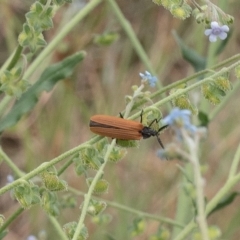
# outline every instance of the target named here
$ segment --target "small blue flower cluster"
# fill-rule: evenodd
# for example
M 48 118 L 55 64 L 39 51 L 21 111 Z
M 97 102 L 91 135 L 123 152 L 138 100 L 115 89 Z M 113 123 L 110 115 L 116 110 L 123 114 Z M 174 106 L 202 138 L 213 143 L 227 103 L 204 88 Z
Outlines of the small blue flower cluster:
M 200 133 L 200 129 L 191 123 L 190 116 L 191 118 L 191 111 L 186 109 L 174 108 L 162 121 L 163 125 L 168 125 L 174 130 L 176 138 L 181 143 L 186 136 L 183 135 L 183 130 L 185 130 L 191 138 L 194 137 L 195 134 Z M 157 154 L 159 158 L 163 159 L 167 159 L 173 157 L 181 157 L 175 154 L 175 144 L 169 144 L 167 148 L 158 150 Z
M 142 81 L 147 81 L 148 83 L 151 87 L 155 87 L 156 86 L 157 78 L 157 77 L 150 75 L 152 74 L 147 71 L 144 72 L 146 73 L 139 73 L 139 74 L 142 79 Z
M 192 134 L 196 133 L 197 129 L 197 127 L 191 124 L 190 117 L 191 115 L 191 111 L 186 109 L 184 109 L 174 108 L 170 113 L 170 114 L 165 117 L 162 121 L 164 125 L 175 126 L 179 128 L 179 127 L 183 127 L 184 128 Z

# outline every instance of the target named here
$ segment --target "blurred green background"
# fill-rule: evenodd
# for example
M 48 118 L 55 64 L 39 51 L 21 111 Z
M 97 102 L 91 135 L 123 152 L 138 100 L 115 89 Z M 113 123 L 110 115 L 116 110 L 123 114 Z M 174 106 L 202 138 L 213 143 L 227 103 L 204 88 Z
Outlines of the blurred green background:
M 132 95 L 131 85 L 139 84 L 139 73 L 147 70 L 139 58 L 125 33 L 107 4 L 103 2 L 81 22 L 74 29 L 39 67 L 30 80 L 34 82 L 48 65 L 60 61 L 69 55 L 81 50 L 85 50 L 87 55 L 83 62 L 77 67 L 71 78 L 59 82 L 51 93 L 43 93 L 33 111 L 20 120 L 18 124 L 4 132 L 1 138 L 1 143 L 8 156 L 23 170 L 28 172 L 41 164 L 86 141 L 93 136 L 88 127 L 89 117 L 95 114 L 103 114 L 116 115 L 125 108 L 125 95 Z M 156 151 L 159 147 L 158 142 L 154 139 L 142 140 L 139 148 L 129 149 L 125 158 L 117 164 L 108 163 L 104 178 L 108 180 L 110 184 L 109 192 L 101 197 L 141 210 L 174 219 L 176 211 L 176 203 L 181 181 L 181 175 L 176 165 L 182 163 L 178 161 L 160 161 L 156 155 Z M 204 26 L 196 23 L 192 17 L 182 22 L 174 17 L 165 9 L 154 4 L 149 0 L 118 0 L 117 2 L 126 18 L 128 19 L 158 74 L 158 77 L 164 86 L 194 73 L 193 68 L 184 60 L 171 32 L 174 29 L 183 40 L 200 54 L 207 58 L 209 43 L 208 38 L 203 34 Z M 225 107 L 210 124 L 207 139 L 202 143 L 201 162 L 207 165 L 207 169 L 205 173 L 206 183 L 206 197 L 210 199 L 221 187 L 226 179 L 231 161 L 240 139 L 240 117 L 239 110 L 240 94 L 235 94 Z M 25 15 L 34 1 L 10 0 L 0 0 L 0 65 L 2 65 L 17 45 L 17 38 L 25 21 Z M 24 239 L 31 234 L 37 235 L 41 230 L 45 229 L 48 235 L 47 239 L 57 239 L 54 229 L 48 221 L 46 214 L 37 206 L 33 206 L 30 210 L 26 210 L 10 227 L 6 240 Z M 108 225 L 98 226 L 92 223 L 91 218 L 87 217 L 86 223 L 91 239 L 111 239 L 109 235 L 118 240 L 129 239 L 128 230 L 136 216 L 113 208 L 109 206 L 105 212 L 112 214 L 112 220 Z M 223 232 L 222 239 L 240 239 L 240 199 L 236 198 L 232 205 L 210 216 L 208 225 L 217 225 Z M 226 12 L 234 16 L 233 33 L 226 48 L 219 57 L 219 62 L 239 52 L 240 46 L 239 10 L 240 4 L 238 0 L 229 0 Z M 75 12 L 80 10 L 84 5 L 85 1 L 75 1 L 71 4 L 66 4 L 57 11 L 54 17 L 54 28 L 44 33 L 47 42 L 51 41 L 61 27 L 71 19 Z M 78 177 L 72 165 L 61 177 L 67 181 L 70 186 L 82 191 L 87 190 L 84 176 Z M 94 36 L 108 31 L 116 32 L 120 35 L 118 40 L 110 46 L 100 46 L 94 43 Z M 19 205 L 7 193 L 0 197 L 0 213 L 8 217 Z M 78 209 L 64 209 L 58 218 L 62 225 L 68 222 L 77 220 L 80 212 Z M 147 222 L 146 231 L 141 235 L 133 239 L 145 240 L 158 229 L 159 223 L 151 220 Z M 1 164 L 0 171 L 1 186 L 6 185 L 6 176 L 11 173 L 9 168 L 5 164 Z M 165 145 L 172 140 L 171 131 L 166 131 L 160 136 Z M 200 89 L 190 94 L 192 99 L 200 97 Z M 162 107 L 161 110 L 165 116 L 169 109 Z M 83 197 L 77 197 L 79 205 L 82 201 Z M 66 193 L 58 193 L 60 198 Z M 232 74 L 231 79 L 236 80 Z

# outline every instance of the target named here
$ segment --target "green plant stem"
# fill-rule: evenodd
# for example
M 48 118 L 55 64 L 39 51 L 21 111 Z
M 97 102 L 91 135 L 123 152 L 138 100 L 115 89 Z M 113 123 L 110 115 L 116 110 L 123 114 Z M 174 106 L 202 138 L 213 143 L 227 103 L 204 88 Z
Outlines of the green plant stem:
M 201 167 L 199 161 L 198 155 L 198 151 L 199 141 L 198 136 L 195 137 L 195 139 L 190 138 L 185 131 L 183 131 L 183 135 L 186 143 L 187 143 L 189 154 L 190 152 L 190 157 L 189 161 L 191 162 L 193 169 L 194 177 L 194 181 L 196 190 L 196 194 L 197 214 L 197 219 L 201 233 L 202 237 L 202 239 L 207 240 L 209 239 L 208 232 L 208 227 L 206 219 L 205 210 L 204 180 L 202 176 L 201 175 Z
M 22 51 L 22 48 L 19 44 L 17 48 L 15 51 L 7 60 L 1 68 L 0 71 L 0 77 L 4 72 L 6 70 L 11 70 L 15 65 L 19 59 L 21 55 Z M 0 116 L 2 116 L 4 111 L 8 105 L 9 103 L 13 98 L 13 97 L 7 95 L 1 100 L 0 105 Z
M 7 95 L 0 101 L 0 117 L 2 117 L 4 112 L 8 106 L 8 105 L 12 99 L 12 97 Z
M 199 87 L 205 83 L 209 82 L 226 72 L 227 72 L 240 64 L 240 61 L 239 61 L 236 63 L 231 65 L 231 66 L 221 69 L 219 72 L 215 73 L 209 77 L 205 78 L 202 80 L 195 83 L 190 86 L 183 89 L 180 90 L 182 91 L 176 91 L 178 92 L 174 93 L 160 101 L 152 105 L 158 107 L 159 107 L 167 102 L 172 100 L 178 96 L 179 96 L 192 90 L 198 87 Z
M 165 87 L 164 87 L 160 90 L 156 92 L 151 95 L 151 98 L 153 98 L 161 93 L 165 92 L 182 84 L 186 83 L 203 75 L 208 74 L 211 70 L 215 70 L 226 65 L 227 64 L 231 62 L 235 62 L 235 61 L 240 59 L 240 54 L 235 55 L 237 56 L 228 59 L 212 67 L 198 72 L 190 76 L 179 80 L 170 84 Z
M 26 71 L 23 77 L 23 79 L 29 80 L 29 78 L 34 72 L 41 64 L 41 63 L 45 61 L 46 57 L 48 57 L 51 53 L 59 44 L 62 40 L 77 24 L 80 21 L 92 11 L 96 6 L 102 2 L 102 0 L 91 0 L 85 7 L 68 22 L 55 37 L 39 55 L 29 67 Z M 23 48 L 19 45 L 14 53 L 7 61 L 0 70 L 0 76 L 6 68 L 9 70 L 15 65 L 19 58 L 22 52 Z M 7 102 L 7 100 L 10 101 L 8 100 L 10 99 L 4 100 L 8 96 L 4 97 L 2 101 Z
M 189 211 L 189 206 L 193 205 L 192 204 L 192 200 L 186 195 L 186 191 L 181 187 L 188 183 L 189 179 L 193 180 L 193 171 L 192 167 L 190 163 L 189 163 L 185 165 L 184 170 L 184 174 L 182 177 L 181 181 L 181 185 L 178 190 L 178 195 L 177 206 L 175 216 L 175 221 L 176 221 L 182 224 L 187 225 L 192 218 L 192 213 L 193 212 Z M 177 236 L 182 229 L 179 229 L 181 228 L 175 226 L 173 229 L 172 236 L 173 238 Z M 188 176 L 188 178 L 186 177 L 184 176 Z
M 195 222 L 194 221 L 193 219 L 189 224 L 187 224 L 185 228 L 173 239 L 176 240 L 184 240 L 188 239 L 185 237 L 197 226 Z
M 219 40 L 218 42 L 217 42 L 214 44 L 209 43 L 208 54 L 206 58 L 207 60 L 207 68 L 209 68 L 214 64 L 215 64 L 217 57 L 216 53 L 218 48 L 221 43 Z
M 215 70 L 226 65 L 236 61 L 240 59 L 240 54 L 238 54 L 221 62 L 215 65 L 209 69 L 206 69 L 198 72 L 190 76 L 179 80 L 175 82 L 164 87 L 157 91 L 152 94 L 151 94 L 150 98 L 153 99 L 158 96 L 180 85 L 188 82 L 192 80 L 205 74 L 209 73 L 210 70 Z M 145 103 L 146 103 L 146 100 L 143 100 L 134 106 L 134 110 L 138 108 Z M 234 92 L 238 90 L 237 88 L 236 90 L 234 85 L 234 87 Z M 240 87 L 240 82 L 239 85 L 237 85 L 238 89 Z
M 145 66 L 153 75 L 157 76 L 157 74 L 153 67 L 152 67 L 150 59 L 149 60 L 148 56 L 139 41 L 139 40 L 136 35 L 128 20 L 127 20 L 123 14 L 115 1 L 116 0 L 108 0 L 108 2 L 113 12 L 116 16 L 119 22 L 129 38 L 131 42 L 133 47 L 141 60 Z M 162 84 L 158 81 L 157 83 L 159 88 L 163 87 L 162 86 Z
M 10 70 L 15 66 L 19 59 L 23 50 L 23 47 L 20 45 L 19 44 L 9 64 L 7 68 L 7 70 Z
M 73 240 L 77 240 L 78 237 L 84 225 L 84 221 L 87 213 L 87 209 L 94 190 L 95 186 L 97 183 L 97 182 L 103 173 L 103 169 L 104 169 L 107 162 L 110 154 L 112 150 L 116 143 L 116 139 L 114 139 L 111 144 L 111 145 L 108 146 L 108 149 L 106 153 L 104 158 L 104 162 L 99 169 L 92 182 L 86 195 L 84 195 L 84 202 L 81 215 L 76 229 L 75 233 L 73 237 Z M 127 104 L 126 109 L 124 114 L 124 118 L 127 118 L 134 104 L 136 98 L 141 92 L 144 87 L 143 83 L 142 85 L 138 86 L 140 87 L 134 91 L 134 94 L 130 102 Z
M 49 7 L 51 4 L 52 0 L 47 0 L 47 1 L 44 7 L 44 11 L 42 12 L 40 16 L 45 12 L 46 12 Z
M 0 77 L 7 68 L 11 61 L 13 56 L 14 56 L 15 52 L 13 52 L 4 63 L 1 67 L 0 70 Z
M 85 7 L 68 22 L 54 38 L 47 46 L 38 56 L 35 60 L 29 67 L 24 76 L 24 79 L 28 79 L 44 60 L 59 44 L 62 40 L 77 24 L 80 21 L 92 11 L 102 0 L 91 0 Z
M 227 181 L 224 185 L 218 192 L 209 202 L 206 206 L 205 214 L 208 215 L 217 205 L 229 192 L 240 180 L 240 173 L 239 173 L 233 177 L 232 178 L 227 180 Z M 179 234 L 174 240 L 185 240 L 187 235 L 196 227 L 196 224 L 194 220 L 192 220 Z
M 28 180 L 32 178 L 40 173 L 53 166 L 59 162 L 63 161 L 66 158 L 72 155 L 77 153 L 80 150 L 86 147 L 87 145 L 96 143 L 101 137 L 98 136 L 93 138 L 87 142 L 72 149 L 55 158 L 48 162 L 46 162 L 42 164 L 38 167 L 32 171 L 28 173 L 22 177 L 7 185 L 0 189 L 0 195 L 1 195 L 8 191 L 12 189 L 21 183 L 22 180 Z
M 200 171 L 200 167 L 201 169 L 199 162 L 194 160 L 195 161 L 193 165 L 195 176 L 196 194 L 196 199 L 198 212 L 198 216 L 197 219 L 202 236 L 202 237 L 204 240 L 208 240 L 209 239 L 208 232 L 208 227 L 206 219 L 205 211 L 204 190 L 203 192 L 204 185 L 204 181 L 202 177 Z
M 239 145 L 233 159 L 233 161 L 231 165 L 229 173 L 229 177 L 228 177 L 229 179 L 235 176 L 237 173 L 240 160 L 240 143 Z
M 70 159 L 58 170 L 57 175 L 60 176 L 72 163 L 75 156 Z
M 112 202 L 104 200 L 107 204 L 109 206 L 111 206 L 121 210 L 126 211 L 126 212 L 135 214 L 142 217 L 150 219 L 159 221 L 160 222 L 168 224 L 181 228 L 185 227 L 184 226 L 178 222 L 168 218 L 162 217 L 155 215 L 151 214 L 138 210 L 135 209 L 131 207 L 128 207 L 124 205 L 114 202 Z
M 84 225 L 84 221 L 87 213 L 88 206 L 90 201 L 96 185 L 98 180 L 99 180 L 102 175 L 104 171 L 103 171 L 108 161 L 109 156 L 116 143 L 116 139 L 114 139 L 110 145 L 109 145 L 106 153 L 104 157 L 104 161 L 94 178 L 88 190 L 88 193 L 84 195 L 84 201 L 83 205 L 82 210 L 78 224 L 72 240 L 77 240 Z
M 169 218 L 161 217 L 160 216 L 148 213 L 135 209 L 131 207 L 128 207 L 124 205 L 111 201 L 110 201 L 97 197 L 94 196 L 93 198 L 97 200 L 106 202 L 108 207 L 109 206 L 110 206 L 120 210 L 122 210 L 129 213 L 135 214 L 142 217 L 158 221 L 159 222 L 165 223 L 170 225 L 175 226 L 179 228 L 183 228 L 185 226 L 181 224 L 180 223 Z M 67 189 L 77 195 L 83 196 L 86 194 L 82 192 L 75 189 L 75 188 L 70 187 Z
M 211 67 L 210 69 L 214 69 L 213 70 L 217 69 L 221 67 L 223 67 L 227 64 L 229 64 L 233 62 L 233 63 L 240 59 L 240 54 L 237 54 L 233 56 L 224 60 L 221 62 Z
M 145 85 L 141 84 L 136 91 L 135 90 L 132 98 L 131 101 L 127 104 L 126 109 L 124 114 L 124 118 L 127 118 L 129 115 L 135 102 L 135 100 L 139 95 L 142 91 L 144 87 L 144 86 Z
M 0 146 L 0 158 L 2 158 L 5 162 L 11 169 L 17 177 L 23 177 L 25 173 L 20 170 L 13 162 L 6 154 L 2 149 Z
M 1 233 L 15 220 L 24 210 L 24 208 L 21 208 L 21 207 L 17 209 L 4 223 L 0 228 L 0 233 Z
M 154 107 L 159 107 L 168 102 L 179 96 L 192 90 L 199 87 L 205 83 L 209 82 L 226 72 L 231 71 L 229 70 L 233 69 L 240 64 L 240 61 L 237 62 L 233 64 L 228 67 L 223 68 L 218 72 L 215 73 L 210 76 L 203 79 L 189 86 L 174 93 L 169 96 L 165 97 L 164 99 L 157 102 L 152 105 L 151 107 L 156 106 Z M 135 119 L 139 116 L 141 112 L 140 111 L 133 115 L 132 115 L 130 119 Z M 150 107 L 146 107 L 145 110 L 148 111 L 148 108 Z
M 55 228 L 58 235 L 58 238 L 56 239 L 63 240 L 68 240 L 68 238 L 64 232 L 62 228 L 56 218 L 52 216 L 48 216 L 50 221 L 51 221 L 52 224 Z
M 231 178 L 227 180 L 223 187 L 219 190 L 217 194 L 210 200 L 206 207 L 206 214 L 208 215 L 217 205 L 226 195 L 240 180 L 240 173 L 238 173 L 238 174 Z

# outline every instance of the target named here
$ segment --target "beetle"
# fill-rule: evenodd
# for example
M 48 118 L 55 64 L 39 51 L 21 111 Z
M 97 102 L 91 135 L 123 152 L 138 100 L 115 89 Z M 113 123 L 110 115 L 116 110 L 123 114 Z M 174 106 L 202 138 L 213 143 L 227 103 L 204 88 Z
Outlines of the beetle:
M 164 150 L 164 147 L 161 140 L 159 136 L 159 133 L 167 127 L 169 126 L 167 125 L 163 126 L 157 130 L 152 129 L 151 127 L 155 121 L 157 124 L 158 120 L 154 119 L 149 125 L 150 126 L 144 126 L 142 123 L 142 113 L 141 115 L 141 121 L 139 122 L 131 120 L 121 118 L 113 116 L 103 115 L 95 115 L 90 118 L 90 121 L 89 126 L 91 131 L 99 135 L 114 138 L 121 140 L 140 140 L 141 138 L 145 139 L 150 137 L 152 136 L 156 136 L 159 144 Z M 120 116 L 122 117 L 121 113 Z

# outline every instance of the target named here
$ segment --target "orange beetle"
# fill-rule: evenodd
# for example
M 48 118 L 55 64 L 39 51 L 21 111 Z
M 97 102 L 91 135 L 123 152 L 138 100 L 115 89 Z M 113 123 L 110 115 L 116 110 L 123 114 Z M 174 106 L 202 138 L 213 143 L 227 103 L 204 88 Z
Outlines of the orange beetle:
M 166 125 L 162 127 L 158 130 L 157 131 L 151 128 L 151 127 L 154 122 L 158 122 L 157 119 L 153 120 L 149 126 L 145 126 L 140 122 L 135 121 L 107 115 L 95 115 L 90 118 L 90 121 L 89 126 L 91 131 L 99 135 L 114 138 L 121 140 L 140 140 L 141 138 L 145 139 L 150 137 L 152 136 L 156 136 L 159 143 L 162 148 L 164 148 L 159 136 L 159 133 L 169 125 Z M 142 115 L 141 117 L 141 122 L 142 120 Z

